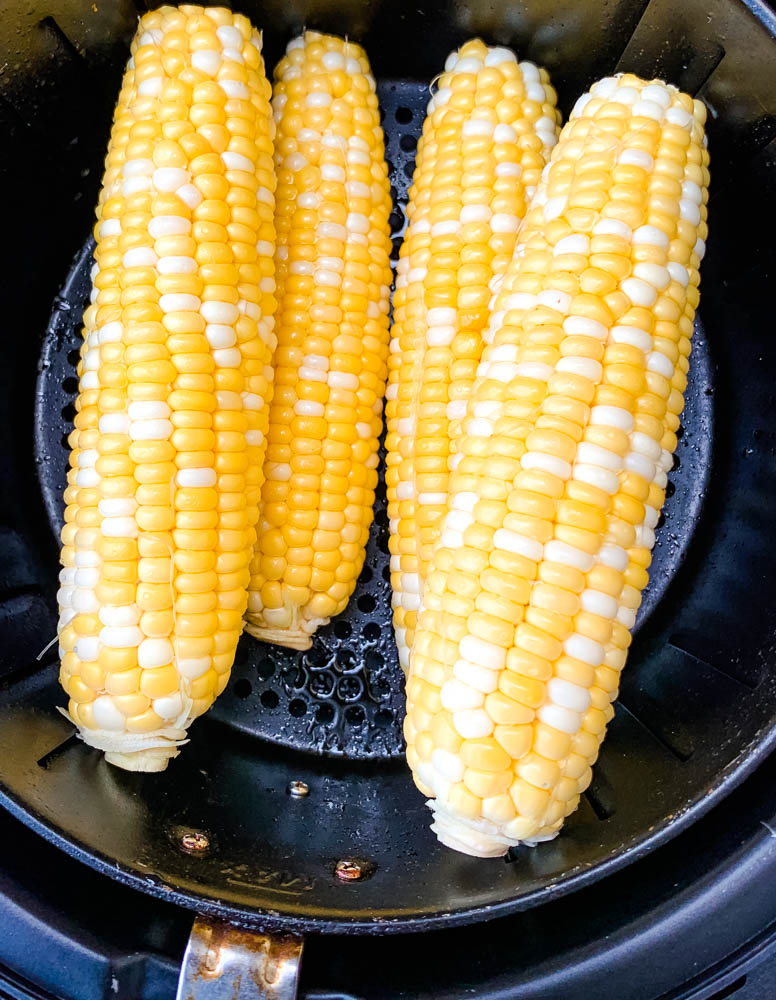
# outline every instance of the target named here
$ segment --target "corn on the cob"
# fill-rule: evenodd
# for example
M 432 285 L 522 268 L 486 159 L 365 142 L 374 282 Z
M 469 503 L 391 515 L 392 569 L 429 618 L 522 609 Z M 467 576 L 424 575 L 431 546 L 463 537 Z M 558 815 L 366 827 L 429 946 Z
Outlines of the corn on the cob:
M 489 48 L 477 38 L 450 55 L 428 108 L 407 212 L 409 220 L 397 272 L 386 412 L 388 433 L 386 479 L 389 509 L 394 625 L 400 662 L 407 670 L 422 586 L 446 504 L 450 462 L 481 353 L 493 284 L 505 271 L 513 255 L 518 229 L 558 135 L 559 117 L 547 73 L 526 62 L 518 64 L 514 54 L 505 48 Z
M 309 31 L 291 43 L 277 68 L 273 107 L 278 130 L 275 161 L 278 174 L 277 223 L 278 340 L 263 493 L 248 607 L 247 630 L 259 638 L 301 649 L 309 647 L 315 629 L 345 608 L 363 563 L 377 481 L 378 447 L 387 366 L 390 275 L 390 192 L 374 82 L 365 53 L 358 45 Z
M 427 579 L 408 681 L 407 754 L 420 790 L 433 798 L 434 828 L 441 841 L 464 853 L 493 857 L 522 842 L 534 843 L 555 836 L 587 785 L 609 719 L 649 563 L 681 411 L 706 233 L 708 159 L 703 132 L 705 107 L 674 88 L 628 75 L 600 81 L 575 107 L 527 215 L 514 259 L 494 304 L 486 349 L 465 417 L 460 462 L 450 487 L 450 505 Z
M 260 38 L 246 18 L 221 8 L 162 7 L 141 18 L 115 114 L 95 227 L 96 247 L 91 304 L 85 311 L 79 394 L 67 491 L 60 591 L 61 682 L 69 696 L 69 714 L 86 742 L 105 751 L 110 762 L 132 770 L 162 770 L 175 755 L 190 722 L 208 709 L 227 682 L 244 614 L 260 487 L 274 342 L 274 188 L 270 86 L 264 75 Z

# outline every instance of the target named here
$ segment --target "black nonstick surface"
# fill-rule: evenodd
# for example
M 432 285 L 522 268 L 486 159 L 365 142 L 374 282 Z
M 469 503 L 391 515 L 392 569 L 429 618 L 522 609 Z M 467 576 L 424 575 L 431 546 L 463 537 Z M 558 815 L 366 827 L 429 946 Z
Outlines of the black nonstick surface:
M 712 168 L 719 162 L 684 425 L 645 600 L 615 717 L 590 790 L 556 842 L 516 851 L 508 864 L 467 858 L 440 847 L 428 829 L 429 815 L 400 758 L 401 678 L 390 633 L 384 493 L 379 494 L 364 574 L 348 610 L 321 634 L 308 654 L 290 654 L 244 638 L 230 686 L 211 713 L 191 727 L 192 742 L 163 775 L 134 775 L 116 770 L 77 740 L 53 707 L 61 702 L 54 649 L 35 660 L 55 632 L 56 547 L 66 455 L 62 440 L 72 414 L 73 360 L 88 283 L 91 245 L 81 250 L 53 308 L 47 332 L 36 344 L 18 343 L 16 359 L 0 372 L 0 416 L 18 399 L 35 400 L 34 420 L 15 433 L 9 416 L 2 454 L 8 474 L 0 510 L 0 803 L 75 856 L 140 889 L 209 913 L 271 927 L 348 933 L 411 930 L 481 919 L 534 905 L 620 868 L 689 825 L 757 765 L 776 743 L 772 550 L 776 534 L 776 428 L 773 382 L 776 364 L 767 291 L 772 257 L 766 216 L 774 194 L 755 180 L 772 178 L 768 136 L 752 150 L 731 127 L 724 101 L 744 55 L 726 67 L 715 50 L 698 49 L 706 62 L 686 70 L 713 108 L 709 127 Z M 386 80 L 379 85 L 397 210 L 392 221 L 398 238 L 427 85 Z M 641 43 L 624 64 L 643 73 L 658 71 L 691 87 L 649 50 L 660 0 L 653 0 L 635 32 Z M 365 878 L 345 885 L 334 874 L 338 859 L 360 860 Z M 186 832 L 204 832 L 209 848 L 198 856 L 182 850 Z M 305 781 L 310 795 L 297 799 L 287 792 L 290 781 Z M 408 60 L 421 61 L 416 41 L 409 40 Z M 377 67 L 386 54 L 373 45 Z M 78 213 L 88 228 L 90 208 Z

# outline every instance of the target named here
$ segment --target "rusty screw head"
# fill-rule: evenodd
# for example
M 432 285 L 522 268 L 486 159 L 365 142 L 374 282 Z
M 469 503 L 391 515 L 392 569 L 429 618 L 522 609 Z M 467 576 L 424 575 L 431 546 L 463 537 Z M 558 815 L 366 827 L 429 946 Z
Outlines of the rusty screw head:
M 179 846 L 184 852 L 195 855 L 203 855 L 210 849 L 210 841 L 207 835 L 200 831 L 190 830 L 181 834 L 179 840 Z
M 356 881 L 361 880 L 365 873 L 364 868 L 359 861 L 352 859 L 341 859 L 336 863 L 335 870 L 335 875 L 340 881 L 347 882 Z
M 303 798 L 308 796 L 310 792 L 310 788 L 304 781 L 298 780 L 291 780 L 287 787 L 287 791 L 290 796 L 294 798 Z

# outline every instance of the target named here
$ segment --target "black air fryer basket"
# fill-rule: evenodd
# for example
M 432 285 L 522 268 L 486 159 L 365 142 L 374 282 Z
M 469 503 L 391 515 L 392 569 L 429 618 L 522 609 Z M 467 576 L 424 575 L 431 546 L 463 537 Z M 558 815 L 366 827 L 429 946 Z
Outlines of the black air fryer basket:
M 548 68 L 566 115 L 577 96 L 598 77 L 620 70 L 664 78 L 706 101 L 712 172 L 710 231 L 685 416 L 651 574 L 617 708 L 590 790 L 557 841 L 512 852 L 508 863 L 471 859 L 438 846 L 428 826 L 430 816 L 401 759 L 402 681 L 390 630 L 385 490 L 381 485 L 364 569 L 348 610 L 319 633 L 308 653 L 286 651 L 243 637 L 230 685 L 213 710 L 191 728 L 191 743 L 163 775 L 130 774 L 113 768 L 77 739 L 54 707 L 62 703 L 55 646 L 41 653 L 55 635 L 58 537 L 81 315 L 88 293 L 92 222 L 113 105 L 143 0 L 5 0 L 0 25 L 0 163 L 5 231 L 2 290 L 6 358 L 0 369 L 0 463 L 5 479 L 0 501 L 0 801 L 17 817 L 80 860 L 143 891 L 208 915 L 275 931 L 349 933 L 424 930 L 506 914 L 564 894 L 625 865 L 687 828 L 764 760 L 776 742 L 776 692 L 774 550 L 776 546 L 776 339 L 773 334 L 776 216 L 776 19 L 756 0 L 609 0 L 448 1 L 235 2 L 264 32 L 268 69 L 303 25 L 341 33 L 364 43 L 378 79 L 395 207 L 392 217 L 395 260 L 430 81 L 450 50 L 475 34 Z M 362 878 L 343 883 L 343 864 Z

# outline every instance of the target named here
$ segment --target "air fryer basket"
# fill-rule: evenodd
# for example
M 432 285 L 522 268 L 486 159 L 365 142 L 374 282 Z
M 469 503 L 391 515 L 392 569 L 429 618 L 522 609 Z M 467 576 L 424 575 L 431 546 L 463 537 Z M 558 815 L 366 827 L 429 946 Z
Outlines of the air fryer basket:
M 776 425 L 770 283 L 776 271 L 772 241 L 776 200 L 776 22 L 763 6 L 738 2 L 544 2 L 370 3 L 357 0 L 238 5 L 264 32 L 269 67 L 302 25 L 345 33 L 365 44 L 378 77 L 396 205 L 392 222 L 397 239 L 429 82 L 451 48 L 475 33 L 548 67 L 565 111 L 595 78 L 621 68 L 668 79 L 707 101 L 712 169 L 711 229 L 684 425 L 647 593 L 615 718 L 588 793 L 556 842 L 514 852 L 509 864 L 467 858 L 441 848 L 428 830 L 429 815 L 400 758 L 401 679 L 390 634 L 384 494 L 379 495 L 365 569 L 349 609 L 319 636 L 309 654 L 291 654 L 243 638 L 232 682 L 212 712 L 192 727 L 192 742 L 163 775 L 134 775 L 114 770 L 75 738 L 53 707 L 60 702 L 55 649 L 36 657 L 54 635 L 58 524 L 65 455 L 62 439 L 72 415 L 74 349 L 88 284 L 91 224 L 112 107 L 141 0 L 91 4 L 85 0 L 30 0 L 9 6 L 0 22 L 0 157 L 7 250 L 2 275 L 7 360 L 0 371 L 1 455 L 5 478 L 0 514 L 0 802 L 74 855 L 137 887 L 210 913 L 272 926 L 349 932 L 417 929 L 506 913 L 583 884 L 633 859 L 688 825 L 762 760 L 776 741 L 772 549 L 776 540 Z M 365 879 L 345 885 L 334 874 L 338 859 L 361 860 Z M 196 855 L 184 850 L 188 832 L 203 832 L 209 847 Z M 309 796 L 289 795 L 291 781 L 305 781 Z

